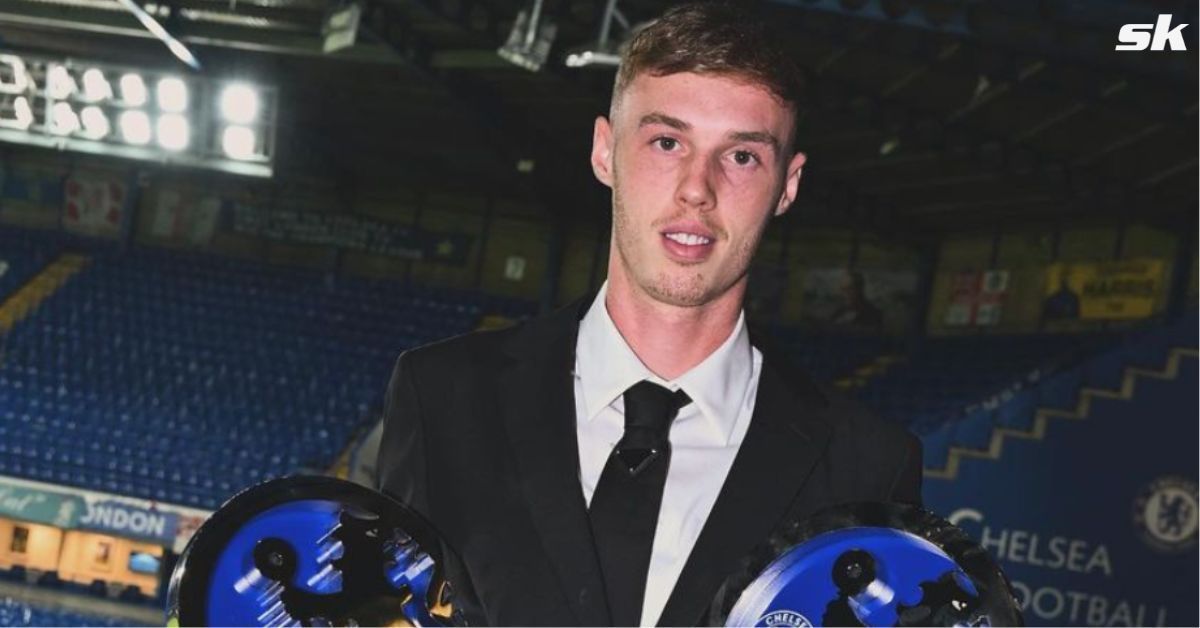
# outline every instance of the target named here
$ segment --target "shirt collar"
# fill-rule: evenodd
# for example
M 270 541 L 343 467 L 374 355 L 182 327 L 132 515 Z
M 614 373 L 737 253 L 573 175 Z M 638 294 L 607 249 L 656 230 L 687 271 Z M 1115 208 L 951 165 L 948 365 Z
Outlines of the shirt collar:
M 605 305 L 607 286 L 606 281 L 601 287 L 589 309 L 580 323 L 576 352 L 575 376 L 581 379 L 586 420 L 591 421 L 635 383 L 644 380 L 655 382 L 672 390 L 683 389 L 698 407 L 700 416 L 718 442 L 728 445 L 751 381 L 753 358 L 743 311 L 739 317 L 732 333 L 720 346 L 695 367 L 671 381 L 663 380 L 648 369 L 635 354 L 612 321 Z M 684 412 L 676 420 L 690 420 L 690 413 Z

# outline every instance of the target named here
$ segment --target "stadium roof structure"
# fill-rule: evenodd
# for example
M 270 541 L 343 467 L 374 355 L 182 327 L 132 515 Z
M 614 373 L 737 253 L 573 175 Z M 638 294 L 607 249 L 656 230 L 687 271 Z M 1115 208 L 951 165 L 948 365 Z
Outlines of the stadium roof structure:
M 809 96 L 801 109 L 801 148 L 811 155 L 797 207 L 787 219 L 821 225 L 855 225 L 895 233 L 1078 220 L 1082 217 L 1135 218 L 1170 226 L 1194 223 L 1198 200 L 1197 7 L 1193 1 L 1067 0 L 775 0 L 759 2 L 784 31 L 809 82 Z M 551 216 L 569 220 L 608 213 L 607 191 L 594 181 L 587 161 L 593 118 L 606 111 L 613 76 L 612 67 L 566 67 L 567 54 L 595 40 L 612 3 L 596 0 L 454 0 L 361 0 L 361 21 L 353 46 L 324 53 L 327 18 L 347 3 L 321 0 L 157 0 L 134 4 L 196 55 L 205 76 L 258 78 L 279 87 L 276 178 L 327 177 L 345 191 L 397 186 L 536 200 Z M 0 8 L 0 44 L 4 49 L 190 72 L 136 16 L 129 0 L 6 0 Z M 548 61 L 534 73 L 497 55 L 520 13 L 536 3 L 541 19 L 556 26 Z M 1188 51 L 1115 52 L 1121 24 L 1151 23 L 1167 12 L 1183 24 Z M 626 26 L 652 18 L 671 3 L 656 0 L 619 0 L 619 13 Z

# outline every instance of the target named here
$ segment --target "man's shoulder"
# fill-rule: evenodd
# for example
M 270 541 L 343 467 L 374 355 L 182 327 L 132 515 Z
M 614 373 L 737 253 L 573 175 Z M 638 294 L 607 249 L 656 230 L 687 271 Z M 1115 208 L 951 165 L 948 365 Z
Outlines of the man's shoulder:
M 921 480 L 924 454 L 921 440 L 898 422 L 881 417 L 862 404 L 841 395 L 837 395 L 838 416 L 842 427 L 831 443 L 829 454 L 835 465 L 841 464 L 842 481 L 853 487 L 847 495 L 857 501 L 885 501 L 921 504 Z
M 419 364 L 424 368 L 469 368 L 494 366 L 528 351 L 561 344 L 573 329 L 571 313 L 578 305 L 571 305 L 547 314 L 534 317 L 500 329 L 479 330 L 443 339 L 405 351 L 399 358 L 411 364 Z
M 822 418 L 832 428 L 826 454 L 832 462 L 831 469 L 854 487 L 848 495 L 853 495 L 855 500 L 883 500 L 920 502 L 920 472 L 923 450 L 920 439 L 899 422 L 882 417 L 861 402 L 830 386 L 817 386 L 821 389 L 825 404 Z
M 838 449 L 850 449 L 858 455 L 877 456 L 885 452 L 903 451 L 913 446 L 917 439 L 911 432 L 898 422 L 880 417 L 875 411 L 832 384 L 821 382 L 790 360 L 775 352 L 772 357 L 788 385 L 795 387 L 801 396 L 809 399 L 808 406 L 819 408 L 824 422 L 831 428 L 832 446 Z
M 829 386 L 823 386 L 823 390 L 828 404 L 828 415 L 836 433 L 845 438 L 849 439 L 860 449 L 864 448 L 873 450 L 902 448 L 917 438 L 905 427 L 896 421 L 884 419 L 876 412 L 861 402 Z
M 461 369 L 476 365 L 488 364 L 502 357 L 513 336 L 519 332 L 520 325 L 499 329 L 473 331 L 439 340 L 404 351 L 400 356 L 400 360 L 415 368 L 419 366 L 421 370 L 446 368 Z

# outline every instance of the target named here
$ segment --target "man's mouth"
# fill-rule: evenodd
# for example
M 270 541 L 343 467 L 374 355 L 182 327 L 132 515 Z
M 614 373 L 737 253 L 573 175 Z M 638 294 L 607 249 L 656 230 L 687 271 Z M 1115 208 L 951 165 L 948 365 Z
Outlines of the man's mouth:
M 712 239 L 701 235 L 681 232 L 675 232 L 662 234 L 667 238 L 673 241 L 686 246 L 691 246 L 706 245 L 711 243 Z
M 706 235 L 681 231 L 668 231 L 661 234 L 661 240 L 669 258 L 681 263 L 695 263 L 702 262 L 710 256 L 715 246 L 715 237 Z

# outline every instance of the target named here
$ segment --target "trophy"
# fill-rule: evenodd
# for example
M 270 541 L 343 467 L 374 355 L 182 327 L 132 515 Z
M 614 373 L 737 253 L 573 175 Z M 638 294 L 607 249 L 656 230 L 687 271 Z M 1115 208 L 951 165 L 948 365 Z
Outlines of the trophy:
M 173 625 L 270 626 L 442 626 L 458 624 L 450 599 L 451 589 L 442 572 L 441 546 L 431 528 L 408 508 L 378 492 L 346 481 L 323 477 L 298 476 L 269 481 L 246 490 L 233 497 L 199 528 L 181 555 L 170 580 L 168 595 L 168 624 Z
M 789 525 L 744 560 L 740 571 L 727 577 L 710 608 L 710 624 L 732 626 L 1001 626 L 1024 625 L 1009 583 L 987 552 L 949 522 L 916 506 L 884 503 L 858 503 L 836 506 Z

